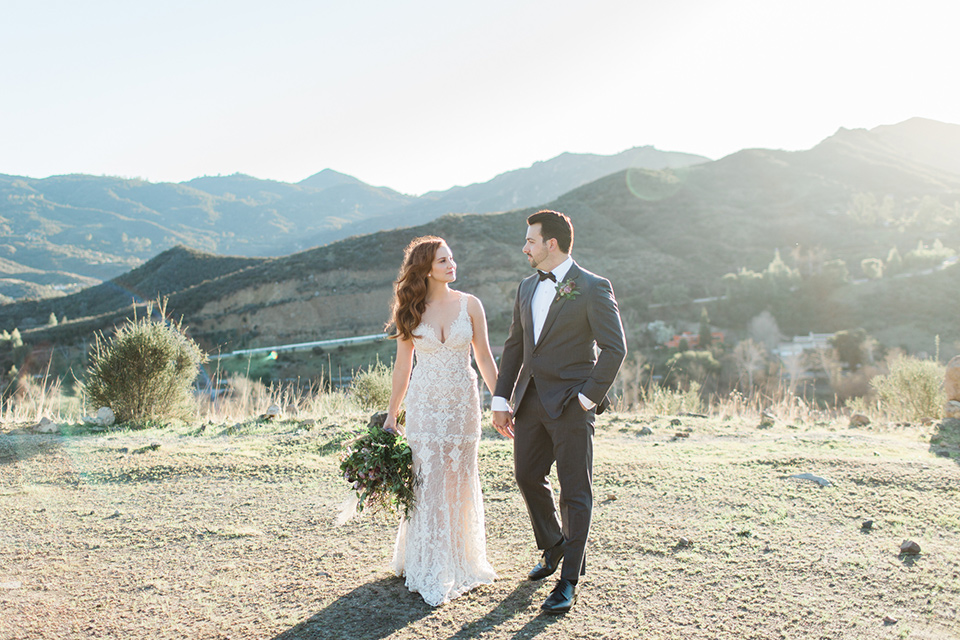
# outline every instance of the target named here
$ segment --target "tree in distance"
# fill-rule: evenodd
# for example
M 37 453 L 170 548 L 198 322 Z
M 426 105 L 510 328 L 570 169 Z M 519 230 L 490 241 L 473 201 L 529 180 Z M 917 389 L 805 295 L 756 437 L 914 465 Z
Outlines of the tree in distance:
M 150 421 L 174 418 L 188 419 L 194 410 L 191 386 L 198 373 L 198 366 L 208 359 L 196 343 L 185 334 L 181 320 L 175 323 L 166 319 L 166 298 L 157 303 L 158 320 L 153 318 L 154 304 L 148 303 L 145 316 L 128 318 L 112 338 L 106 339 L 102 333 L 97 334 L 82 387 L 88 403 L 95 409 L 106 406 L 113 410 L 118 423 L 144 424 Z
M 883 268 L 884 264 L 882 260 L 874 258 L 869 258 L 861 260 L 861 269 L 866 277 L 872 280 L 880 280 L 883 276 Z
M 712 344 L 713 339 L 710 324 L 710 319 L 706 307 L 702 307 L 700 318 L 699 333 L 699 341 L 698 346 L 702 349 L 709 349 Z

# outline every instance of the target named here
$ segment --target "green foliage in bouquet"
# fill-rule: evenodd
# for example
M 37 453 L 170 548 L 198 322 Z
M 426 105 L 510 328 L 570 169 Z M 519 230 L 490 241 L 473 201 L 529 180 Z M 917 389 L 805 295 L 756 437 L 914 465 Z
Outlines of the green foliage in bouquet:
M 413 507 L 416 478 L 413 471 L 412 452 L 403 435 L 389 433 L 383 430 L 382 423 L 374 420 L 367 427 L 367 432 L 349 442 L 341 458 L 340 469 L 345 480 L 351 484 L 358 497 L 357 511 L 362 512 L 365 507 L 374 511 L 385 510 L 396 512 L 401 509 L 406 517 Z

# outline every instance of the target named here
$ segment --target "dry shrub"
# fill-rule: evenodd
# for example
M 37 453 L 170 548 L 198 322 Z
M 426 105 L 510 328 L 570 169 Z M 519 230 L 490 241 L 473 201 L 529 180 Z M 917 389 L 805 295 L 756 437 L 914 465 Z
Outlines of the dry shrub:
M 241 375 L 233 375 L 212 385 L 223 390 L 219 395 L 203 395 L 199 408 L 199 419 L 218 423 L 227 422 L 243 422 L 264 414 L 271 405 L 278 405 L 285 417 L 301 419 L 322 419 L 331 418 L 340 419 L 344 416 L 362 412 L 363 408 L 358 406 L 352 395 L 341 391 L 328 389 L 323 378 L 306 385 L 295 383 L 273 383 L 268 386 L 257 380 L 252 380 Z
M 356 402 L 363 408 L 385 410 L 389 402 L 392 388 L 392 369 L 378 360 L 365 371 L 356 372 L 350 387 L 350 392 Z
M 842 402 L 854 397 L 869 398 L 873 393 L 873 388 L 871 382 L 876 376 L 880 374 L 880 370 L 876 367 L 870 366 L 863 366 L 857 371 L 847 374 L 840 374 L 834 377 L 832 381 L 832 388 L 838 400 Z
M 815 400 L 806 398 L 791 391 L 792 382 L 782 383 L 767 390 L 746 396 L 735 390 L 715 406 L 715 413 L 722 419 L 751 417 L 759 419 L 763 413 L 769 414 L 786 423 L 810 423 L 819 420 L 829 420 L 835 417 L 834 412 L 817 408 Z
M 892 420 L 901 421 L 918 421 L 924 418 L 940 418 L 946 399 L 943 384 L 945 373 L 945 367 L 936 361 L 901 355 L 893 358 L 889 363 L 889 374 L 876 377 L 870 382 L 877 394 L 879 409 Z
M 57 421 L 78 419 L 82 409 L 80 399 L 66 396 L 63 391 L 61 379 L 49 377 L 49 371 L 37 379 L 27 375 L 21 375 L 14 383 L 15 387 L 12 393 L 0 400 L 0 418 L 6 422 L 36 422 L 45 416 Z
M 695 413 L 701 413 L 704 407 L 700 395 L 700 385 L 695 381 L 690 381 L 687 390 L 673 390 L 656 384 L 652 384 L 642 389 L 641 398 L 644 409 L 657 415 L 677 415 L 684 412 Z
M 92 409 L 105 406 L 112 409 L 119 423 L 131 422 L 136 423 L 173 418 L 188 419 L 194 415 L 196 407 L 191 387 L 197 376 L 199 365 L 206 360 L 206 356 L 192 339 L 185 335 L 181 322 L 166 321 L 166 300 L 158 304 L 159 319 L 153 319 L 153 305 L 148 303 L 145 316 L 127 319 L 114 336 L 108 339 L 97 333 L 82 391 Z

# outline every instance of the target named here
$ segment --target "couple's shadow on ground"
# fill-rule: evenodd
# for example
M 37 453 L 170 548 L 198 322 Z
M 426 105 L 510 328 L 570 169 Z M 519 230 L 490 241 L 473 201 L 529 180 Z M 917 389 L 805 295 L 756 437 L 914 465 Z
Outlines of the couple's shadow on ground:
M 424 603 L 420 596 L 407 590 L 402 579 L 390 577 L 368 583 L 358 587 L 307 619 L 275 636 L 272 640 L 318 640 L 328 638 L 353 638 L 367 640 L 380 640 L 429 615 L 434 609 Z M 527 611 L 532 603 L 532 597 L 542 583 L 524 581 L 492 610 L 481 618 L 465 624 L 457 631 L 447 637 L 453 640 L 468 640 L 478 638 L 522 612 Z M 511 637 L 515 638 L 536 636 L 559 618 L 539 614 Z

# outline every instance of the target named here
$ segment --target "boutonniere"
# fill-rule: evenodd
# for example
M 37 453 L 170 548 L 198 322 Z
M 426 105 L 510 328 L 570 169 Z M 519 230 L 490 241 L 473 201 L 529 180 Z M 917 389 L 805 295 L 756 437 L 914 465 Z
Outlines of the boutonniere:
M 574 280 L 570 279 L 568 280 L 563 280 L 557 283 L 555 302 L 564 299 L 572 299 L 581 294 L 580 291 L 576 289 L 576 284 Z

